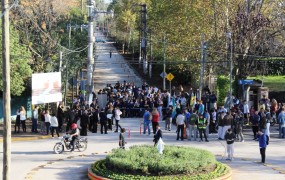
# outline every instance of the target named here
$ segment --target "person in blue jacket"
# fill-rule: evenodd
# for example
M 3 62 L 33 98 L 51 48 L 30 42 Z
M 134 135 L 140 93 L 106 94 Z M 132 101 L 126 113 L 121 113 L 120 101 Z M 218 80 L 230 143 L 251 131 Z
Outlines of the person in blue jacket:
M 258 132 L 257 137 L 259 141 L 259 146 L 261 157 L 261 163 L 265 163 L 266 152 L 267 142 L 270 140 L 266 139 L 270 137 L 266 136 L 267 135 L 263 133 L 261 129 L 259 129 Z

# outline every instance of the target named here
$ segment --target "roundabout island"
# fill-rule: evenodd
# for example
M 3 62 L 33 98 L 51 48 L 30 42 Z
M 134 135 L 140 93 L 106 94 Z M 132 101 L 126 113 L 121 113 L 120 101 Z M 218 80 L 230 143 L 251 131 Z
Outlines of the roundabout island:
M 231 179 L 231 170 L 228 166 L 217 161 L 216 160 L 214 155 L 208 151 L 191 147 L 173 146 L 165 146 L 163 154 L 159 154 L 154 146 L 143 145 L 141 146 L 131 146 L 128 150 L 118 149 L 113 149 L 111 153 L 107 155 L 105 159 L 97 161 L 89 167 L 88 175 L 90 179 L 95 180 L 104 179 L 125 180 L 129 179 L 161 180 L 188 179 L 192 180 L 199 179 Z

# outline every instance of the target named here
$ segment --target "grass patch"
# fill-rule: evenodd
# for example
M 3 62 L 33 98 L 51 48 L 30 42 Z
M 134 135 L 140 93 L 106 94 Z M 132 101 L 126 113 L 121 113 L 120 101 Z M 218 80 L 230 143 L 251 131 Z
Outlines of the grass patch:
M 172 179 L 211 179 L 219 177 L 229 172 L 230 171 L 229 167 L 216 161 L 214 155 L 207 151 L 195 148 L 171 146 L 165 146 L 165 150 L 163 155 L 159 155 L 155 147 L 143 145 L 145 146 L 133 146 L 128 150 L 116 149 L 103 160 L 95 162 L 92 166 L 92 170 L 95 174 L 112 179 Z
M 248 77 L 247 79 L 253 79 L 262 81 L 263 79 L 263 84 L 264 86 L 269 88 L 269 91 L 283 91 L 285 88 L 285 76 L 263 76 L 265 77 L 261 76 L 256 76 L 252 77 Z

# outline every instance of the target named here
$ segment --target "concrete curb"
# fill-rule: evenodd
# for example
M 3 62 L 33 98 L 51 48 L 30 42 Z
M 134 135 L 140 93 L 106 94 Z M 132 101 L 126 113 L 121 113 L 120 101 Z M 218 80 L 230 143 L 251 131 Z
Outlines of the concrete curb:
M 231 180 L 232 178 L 232 171 L 231 167 L 227 166 L 229 165 L 224 164 L 222 164 L 226 166 L 230 169 L 229 173 L 226 174 L 220 177 L 213 179 L 216 180 Z
M 91 165 L 88 169 L 88 176 L 90 180 L 110 180 L 107 178 L 105 178 L 97 175 L 92 172 L 92 170 Z
M 27 137 L 12 137 L 12 142 L 23 141 L 37 140 L 44 139 L 48 139 L 52 137 L 49 135 L 44 135 L 46 136 L 41 136 Z M 3 138 L 2 139 L 1 137 L 0 142 L 3 142 Z
M 108 178 L 102 177 L 97 175 L 92 172 L 92 164 L 88 169 L 88 176 L 90 180 L 109 180 Z M 226 174 L 220 177 L 213 179 L 214 180 L 231 180 L 232 178 L 232 171 L 230 167 L 228 165 L 224 164 L 226 166 L 230 169 L 229 173 Z

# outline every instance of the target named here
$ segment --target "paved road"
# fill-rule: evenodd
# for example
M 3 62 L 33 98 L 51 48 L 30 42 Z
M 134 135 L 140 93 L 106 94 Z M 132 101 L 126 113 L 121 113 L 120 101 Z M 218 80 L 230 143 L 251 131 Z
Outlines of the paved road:
M 112 42 L 108 42 L 104 43 L 97 43 L 96 46 L 96 51 L 98 55 L 97 59 L 95 61 L 95 67 L 94 82 L 95 86 L 94 87 L 96 93 L 100 89 L 101 89 L 105 88 L 107 84 L 111 84 L 113 85 L 118 81 L 122 84 L 125 79 L 127 82 L 134 82 L 136 86 L 141 86 L 142 82 L 139 76 L 135 74 L 134 70 L 128 64 L 124 59 L 117 51 Z M 101 33 L 98 32 L 94 35 L 102 37 Z M 110 56 L 110 50 L 112 53 L 111 59 Z
M 14 142 L 12 145 L 12 180 L 33 179 L 87 179 L 86 171 L 92 162 L 105 157 L 107 153 L 118 146 L 118 133 L 110 132 L 107 135 L 103 134 L 98 134 L 88 133 L 88 149 L 84 152 L 75 152 L 71 153 L 67 152 L 59 155 L 53 153 L 53 146 L 59 139 L 48 139 L 23 142 Z M 271 179 L 275 180 L 285 179 L 284 140 L 272 138 L 267 149 L 267 164 L 266 166 L 259 164 L 260 158 L 258 146 L 258 142 L 251 140 L 251 135 L 246 135 L 245 143 L 235 142 L 235 159 L 231 162 L 225 161 L 224 152 L 225 154 L 225 142 L 216 140 L 216 135 L 211 135 L 208 143 L 204 142 L 184 141 L 176 141 L 175 135 L 175 130 L 171 131 L 165 131 L 163 139 L 167 145 L 173 145 L 188 146 L 206 149 L 215 154 L 218 160 L 231 166 L 233 170 L 233 180 L 256 179 Z M 153 145 L 152 136 L 147 136 L 139 133 L 140 118 L 127 118 L 121 120 L 121 125 L 130 130 L 130 137 L 128 137 L 128 131 L 126 135 L 128 143 L 126 147 L 139 144 L 146 144 Z M 0 152 L 3 152 L 1 145 Z M 162 122 L 162 128 L 164 123 Z

